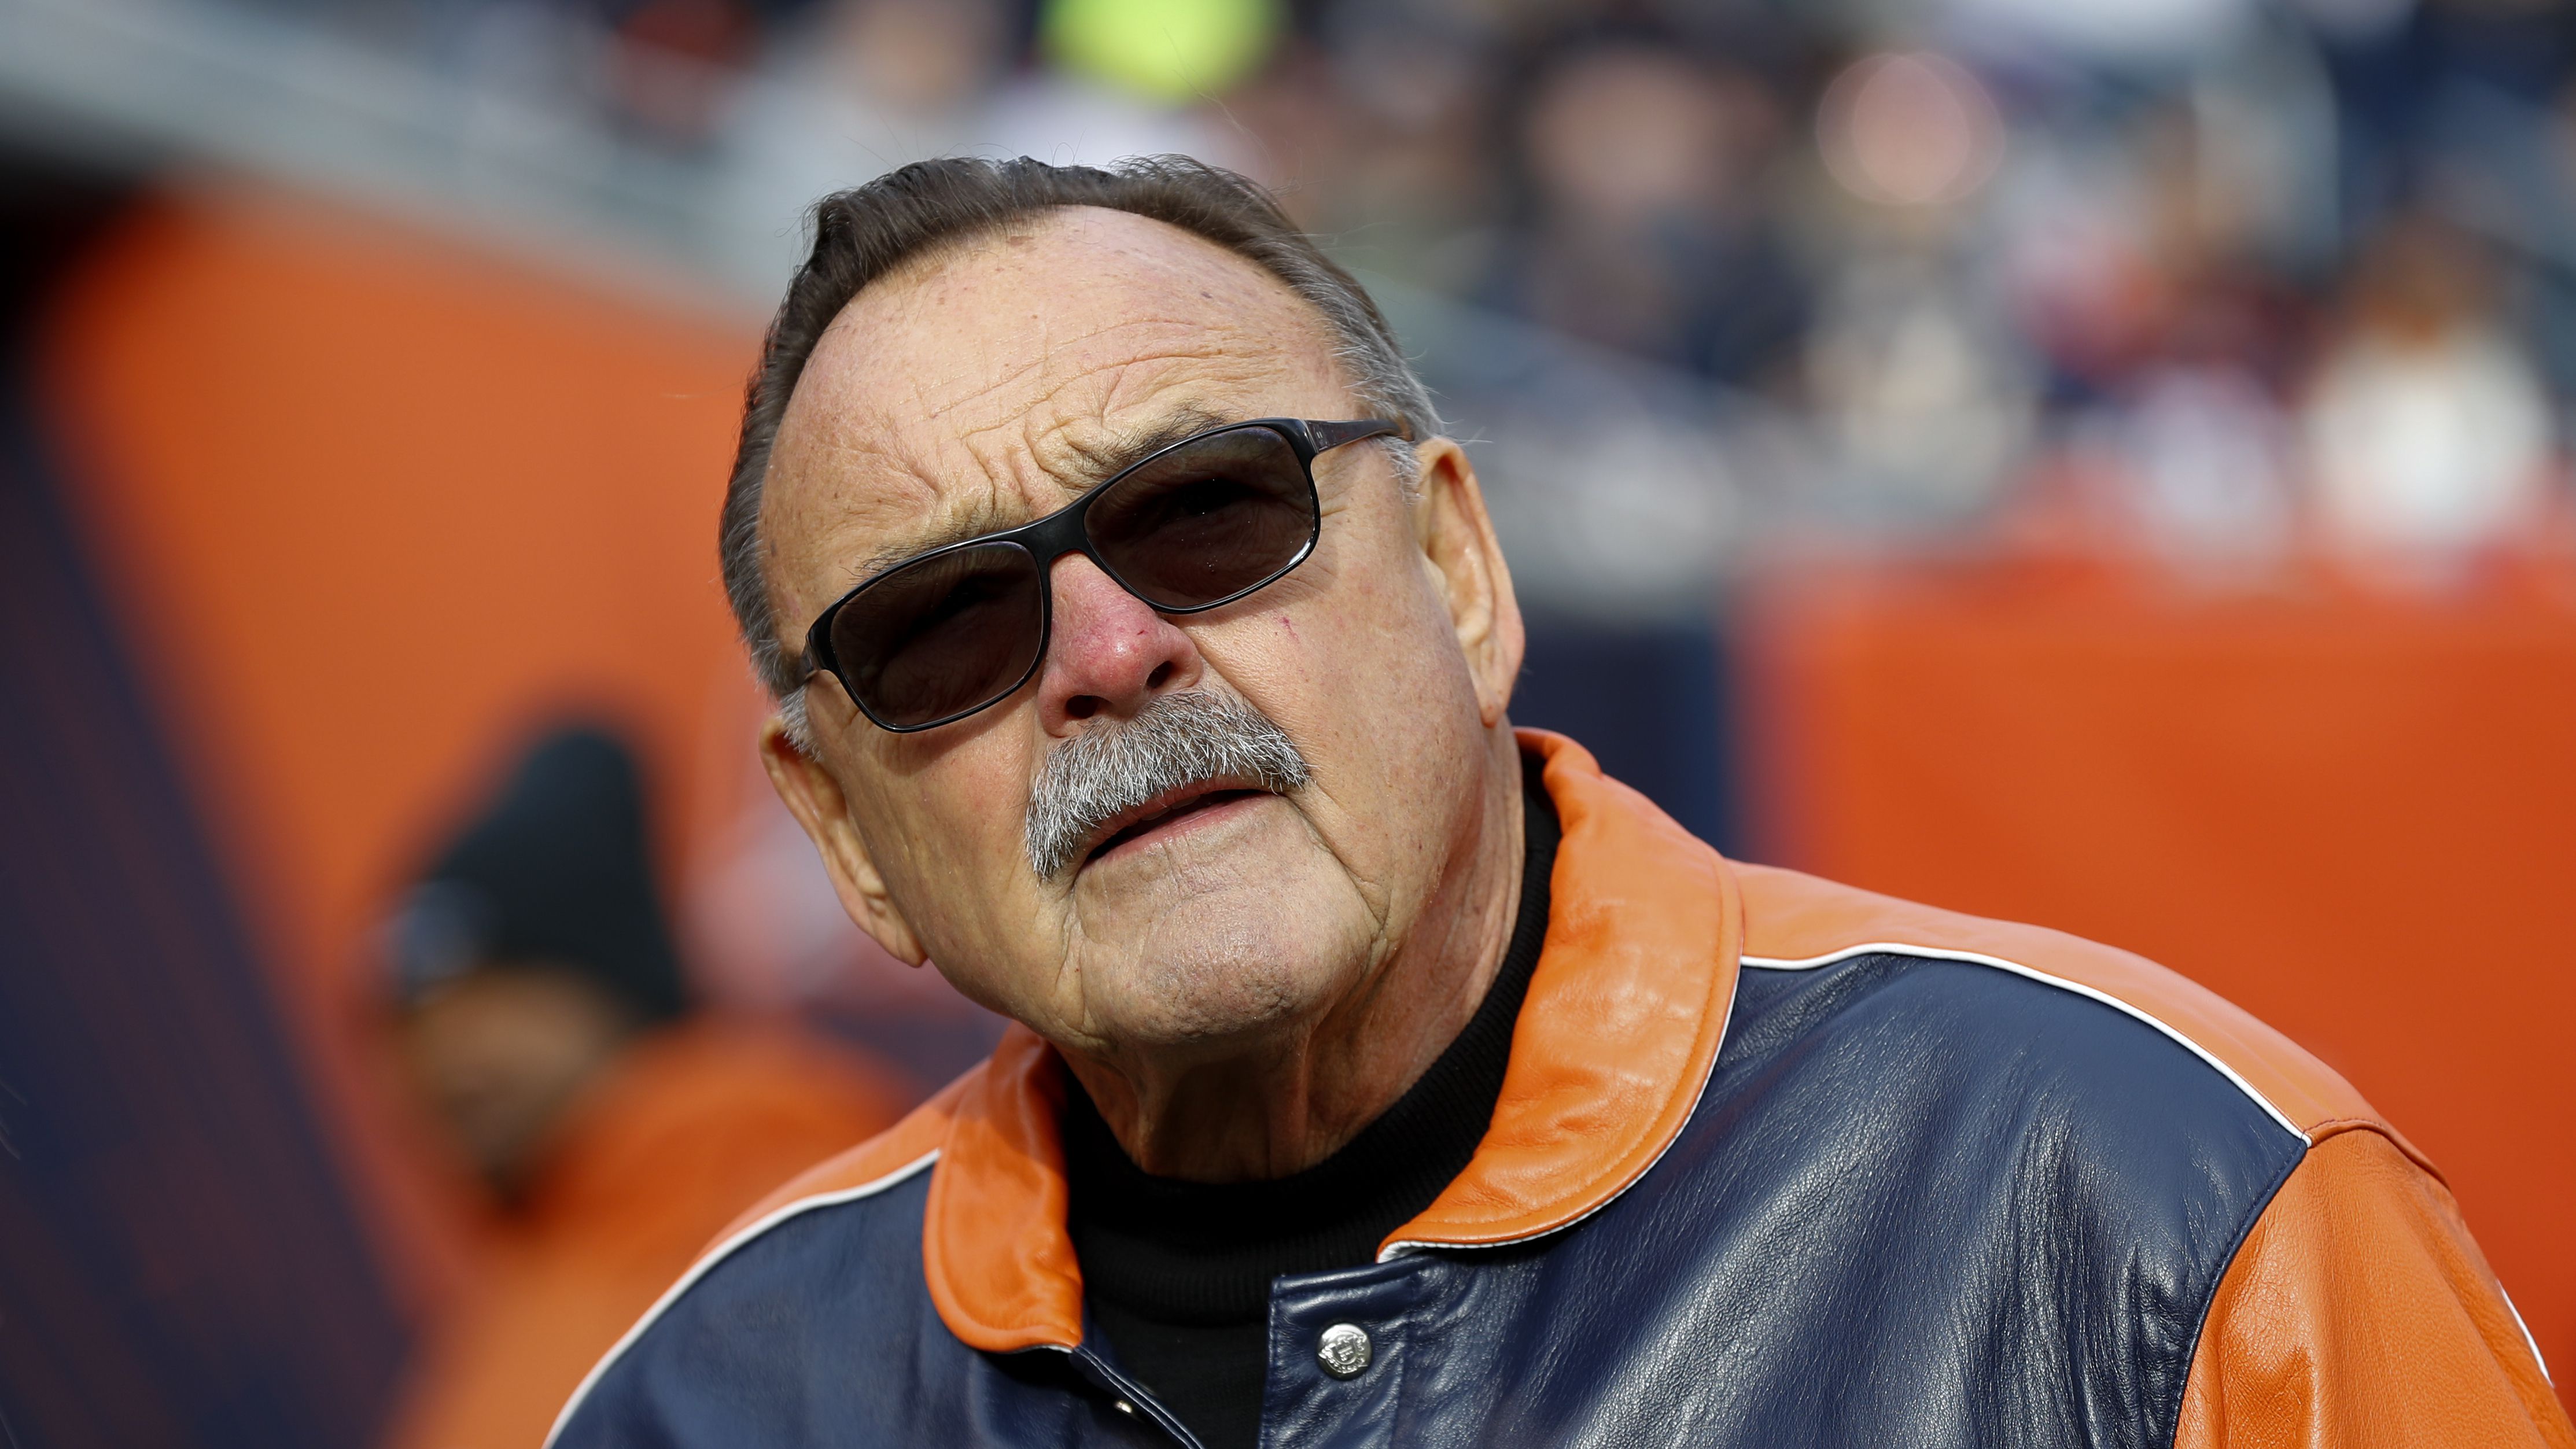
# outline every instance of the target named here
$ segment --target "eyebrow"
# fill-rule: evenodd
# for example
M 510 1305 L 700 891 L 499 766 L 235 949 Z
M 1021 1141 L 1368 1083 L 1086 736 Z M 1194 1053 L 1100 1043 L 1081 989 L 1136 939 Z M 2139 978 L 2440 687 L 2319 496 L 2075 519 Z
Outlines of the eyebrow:
M 1180 405 L 1148 427 L 1095 443 L 1074 443 L 1072 449 L 1081 461 L 1079 486 L 1070 490 L 1078 497 L 1163 449 L 1203 433 L 1241 421 L 1194 404 Z M 963 517 L 950 520 L 919 537 L 881 547 L 864 556 L 853 571 L 854 589 L 905 564 L 948 547 L 1024 525 L 1019 523 L 997 528 L 985 520 Z

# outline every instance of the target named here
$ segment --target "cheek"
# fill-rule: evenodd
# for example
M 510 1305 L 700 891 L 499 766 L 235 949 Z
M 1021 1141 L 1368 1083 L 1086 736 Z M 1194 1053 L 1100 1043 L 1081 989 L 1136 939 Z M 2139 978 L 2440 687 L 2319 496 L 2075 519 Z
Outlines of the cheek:
M 1023 838 L 1031 760 L 1026 705 L 997 711 L 968 736 L 943 743 L 935 754 L 897 760 L 868 770 L 869 790 L 852 796 L 856 828 L 896 904 L 937 959 L 943 940 L 956 950 L 957 935 L 1011 914 L 1035 886 L 1026 866 Z
M 1326 517 L 1322 542 L 1311 560 L 1255 599 L 1263 609 L 1201 632 L 1198 642 L 1222 675 L 1267 711 L 1275 695 L 1288 710 L 1290 696 L 1320 695 L 1351 705 L 1366 696 L 1436 702 L 1451 672 L 1463 674 L 1463 657 L 1401 507 L 1390 497 L 1335 509 Z
M 1471 689 L 1457 636 L 1403 511 L 1389 498 L 1344 514 L 1347 523 L 1312 596 L 1290 615 L 1287 631 L 1312 677 L 1322 680 L 1346 709 L 1395 716 L 1416 727 L 1433 722 L 1436 711 L 1455 701 L 1462 686 Z
M 1411 549 L 1362 537 L 1335 551 L 1308 587 L 1255 617 L 1233 621 L 1202 645 L 1221 675 L 1287 731 L 1314 765 L 1322 792 L 1343 813 L 1389 825 L 1388 807 L 1441 793 L 1458 778 L 1475 775 L 1484 745 L 1473 681 L 1445 610 Z

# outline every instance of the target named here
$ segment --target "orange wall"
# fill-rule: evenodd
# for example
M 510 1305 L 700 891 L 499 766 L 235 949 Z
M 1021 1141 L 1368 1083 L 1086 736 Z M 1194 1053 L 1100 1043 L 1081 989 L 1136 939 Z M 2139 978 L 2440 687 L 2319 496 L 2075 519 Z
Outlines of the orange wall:
M 176 194 L 148 207 L 93 257 L 60 302 L 43 360 L 78 507 L 161 719 L 192 778 L 328 1100 L 388 1255 L 416 1290 L 434 1291 L 453 1262 L 454 1223 L 371 1081 L 363 970 L 367 934 L 437 824 L 458 810 L 516 727 L 555 705 L 600 707 L 632 723 L 669 802 L 667 842 L 693 838 L 741 779 L 702 738 L 718 721 L 739 730 L 745 688 L 715 576 L 712 525 L 755 333 L 596 294 L 523 266 L 276 195 Z
M 2341 1071 L 2439 1164 L 2548 1359 L 2576 1365 L 2575 1073 L 2576 994 L 2576 570 L 2540 568 L 2445 601 L 2375 598 L 2316 581 L 2266 597 L 2195 598 L 2143 583 L 2013 573 L 1855 578 L 1761 595 L 1745 633 L 1754 792 L 1771 853 L 1803 868 L 1938 905 L 2054 926 L 2143 952 L 2197 978 L 2277 1025 Z

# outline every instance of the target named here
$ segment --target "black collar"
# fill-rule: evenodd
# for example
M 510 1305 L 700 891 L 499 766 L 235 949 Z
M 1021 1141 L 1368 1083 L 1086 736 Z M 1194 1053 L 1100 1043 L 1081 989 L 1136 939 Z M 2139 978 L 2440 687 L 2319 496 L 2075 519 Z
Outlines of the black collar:
M 1550 875 L 1562 829 L 1533 759 L 1524 759 L 1525 864 L 1518 916 L 1501 966 L 1476 1014 L 1413 1087 L 1349 1143 L 1323 1162 L 1282 1180 L 1210 1185 L 1148 1175 L 1127 1157 L 1078 1083 L 1072 1083 L 1063 1124 L 1070 1199 L 1068 1225 L 1090 1299 L 1160 1323 L 1208 1325 L 1264 1321 L 1273 1277 L 1366 1264 L 1386 1236 L 1421 1212 L 1465 1168 L 1489 1125 L 1508 1061 L 1513 1031 L 1541 949 L 1549 912 Z

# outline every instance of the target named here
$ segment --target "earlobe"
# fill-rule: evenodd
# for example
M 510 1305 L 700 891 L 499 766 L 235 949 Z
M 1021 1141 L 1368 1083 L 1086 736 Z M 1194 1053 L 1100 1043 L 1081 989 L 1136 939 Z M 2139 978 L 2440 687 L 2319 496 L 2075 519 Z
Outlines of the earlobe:
M 1413 513 L 1427 572 L 1442 595 L 1477 688 L 1482 723 L 1490 729 L 1503 720 L 1524 653 L 1523 626 L 1512 583 L 1471 463 L 1454 439 L 1431 438 L 1417 449 L 1419 484 Z
M 763 765 L 779 798 L 816 846 L 837 895 L 852 920 L 895 957 L 917 968 L 926 962 L 926 951 L 887 893 L 883 880 L 853 823 L 845 791 L 825 764 L 796 745 L 781 720 L 773 716 L 762 728 L 759 744 Z

